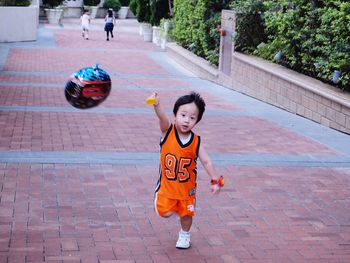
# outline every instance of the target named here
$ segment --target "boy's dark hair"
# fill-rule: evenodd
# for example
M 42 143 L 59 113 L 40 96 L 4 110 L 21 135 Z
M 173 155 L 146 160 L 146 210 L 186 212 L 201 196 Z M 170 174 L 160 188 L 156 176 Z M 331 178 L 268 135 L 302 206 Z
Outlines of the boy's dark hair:
M 198 123 L 201 119 L 205 110 L 205 103 L 203 99 L 198 93 L 194 92 L 190 93 L 190 94 L 182 96 L 179 98 L 177 100 L 174 105 L 173 112 L 175 116 L 180 106 L 194 102 L 197 107 L 199 112 L 197 122 L 195 123 Z

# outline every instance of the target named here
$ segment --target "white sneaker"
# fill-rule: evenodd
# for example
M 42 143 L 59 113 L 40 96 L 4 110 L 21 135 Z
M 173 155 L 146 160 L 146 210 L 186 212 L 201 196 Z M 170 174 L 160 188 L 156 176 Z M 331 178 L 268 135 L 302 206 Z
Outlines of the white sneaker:
M 189 248 L 191 244 L 190 243 L 190 232 L 185 232 L 181 230 L 179 233 L 179 236 L 176 244 L 176 248 L 181 249 L 185 249 Z

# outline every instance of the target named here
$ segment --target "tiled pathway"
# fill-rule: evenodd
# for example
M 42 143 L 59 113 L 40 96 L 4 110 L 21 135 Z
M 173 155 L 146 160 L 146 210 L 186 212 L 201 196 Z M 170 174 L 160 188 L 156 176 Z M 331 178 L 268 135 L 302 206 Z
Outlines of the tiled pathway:
M 79 21 L 66 19 L 63 27 L 41 26 L 38 42 L 0 44 L 0 263 L 15 263 L 28 262 L 132 263 L 198 263 L 240 263 L 332 262 L 343 263 L 350 262 L 350 137 L 196 77 L 172 62 L 160 48 L 151 43 L 144 43 L 138 33 L 138 26 L 134 20 L 118 21 L 115 38 L 107 43 L 105 39 L 102 20 L 94 20 L 90 40 L 86 41 L 80 36 Z M 179 224 L 175 217 L 166 220 L 157 217 L 153 210 L 153 195 L 158 169 L 159 136 L 157 120 L 151 108 L 145 105 L 144 100 L 154 89 L 162 95 L 162 101 L 170 116 L 174 101 L 181 95 L 193 90 L 200 92 L 206 100 L 207 110 L 197 129 L 219 172 L 226 177 L 226 186 L 217 198 L 210 195 L 208 177 L 200 165 L 199 173 L 197 214 L 192 230 L 192 247 L 188 250 L 176 250 L 175 245 Z M 112 76 L 113 88 L 110 97 L 98 108 L 82 111 L 72 108 L 65 100 L 63 90 L 67 77 L 76 70 L 97 63 Z

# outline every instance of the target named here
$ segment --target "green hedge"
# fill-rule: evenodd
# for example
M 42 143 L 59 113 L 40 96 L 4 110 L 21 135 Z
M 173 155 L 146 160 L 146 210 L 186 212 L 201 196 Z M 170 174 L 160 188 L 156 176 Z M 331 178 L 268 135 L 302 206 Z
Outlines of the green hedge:
M 129 7 L 132 12 L 136 17 L 137 14 L 137 7 L 138 3 L 137 0 L 130 0 Z
M 267 38 L 265 32 L 262 16 L 264 10 L 263 1 L 250 1 L 245 0 L 241 1 L 231 1 L 231 7 L 236 13 L 236 27 L 235 46 L 235 50 L 240 51 L 246 53 L 252 53 L 257 47 L 261 43 L 265 43 Z
M 130 2 L 130 0 L 120 0 L 121 6 L 129 6 Z
M 169 5 L 168 0 L 150 0 L 150 23 L 154 26 L 159 26 L 160 24 L 161 19 L 166 18 L 164 19 L 169 18 L 170 13 L 169 9 Z
M 85 6 L 97 6 L 100 2 L 100 0 L 84 0 L 83 3 Z
M 63 0 L 42 0 L 43 4 L 44 7 L 53 8 L 57 7 L 62 4 Z
M 138 22 L 144 22 L 149 23 L 150 21 L 151 12 L 150 9 L 150 1 L 148 0 L 135 0 L 136 4 L 136 11 L 134 14 L 136 15 Z
M 173 30 L 172 35 L 177 43 L 185 48 L 189 49 L 197 55 L 206 59 L 215 65 L 218 65 L 219 55 L 220 35 L 216 28 L 221 24 L 221 11 L 226 5 L 227 1 L 217 0 L 174 0 L 175 27 Z
M 171 33 L 177 43 L 214 64 L 218 64 L 219 41 L 220 37 L 215 27 L 220 24 L 220 11 L 228 5 L 237 12 L 236 34 L 234 38 L 236 50 L 258 56 L 279 63 L 288 68 L 315 78 L 340 88 L 350 90 L 350 0 L 233 0 L 229 1 L 211 0 L 174 0 L 174 19 L 175 27 Z M 333 78 L 334 71 L 341 71 L 341 78 L 335 82 Z M 279 61 L 276 55 L 280 50 L 283 55 Z
M 28 6 L 32 3 L 31 2 L 30 0 L 0 0 L 0 6 Z
M 134 15 L 137 17 L 138 22 L 142 22 L 149 23 L 155 26 L 159 26 L 161 19 L 166 18 L 168 18 L 170 14 L 169 8 L 169 4 L 168 0 L 131 0 L 129 6 Z
M 274 62 L 277 51 L 282 51 L 282 59 L 277 62 L 296 71 L 310 76 L 343 89 L 350 90 L 350 2 L 346 0 L 314 0 L 310 1 L 304 0 L 276 1 L 272 0 L 262 1 L 240 0 L 242 1 L 232 1 L 231 8 L 238 11 L 237 22 L 237 34 L 235 38 L 235 44 L 236 50 L 256 55 Z M 339 82 L 333 82 L 333 74 L 336 69 L 342 72 Z
M 103 2 L 103 7 L 106 9 L 112 8 L 114 12 L 118 12 L 120 10 L 121 6 L 121 4 L 119 0 L 105 0 L 104 4 Z

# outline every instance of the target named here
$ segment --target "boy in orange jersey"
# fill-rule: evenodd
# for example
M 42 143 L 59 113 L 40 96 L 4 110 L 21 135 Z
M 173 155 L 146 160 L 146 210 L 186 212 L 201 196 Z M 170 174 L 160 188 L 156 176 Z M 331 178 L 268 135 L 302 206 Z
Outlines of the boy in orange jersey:
M 206 151 L 200 143 L 200 137 L 191 131 L 201 119 L 205 109 L 205 103 L 199 94 L 192 92 L 191 94 L 180 97 L 175 103 L 173 111 L 175 117 L 172 124 L 161 107 L 159 94 L 155 93 L 150 97 L 153 101 L 154 110 L 158 118 L 162 137 L 160 143 L 161 148 L 160 157 L 160 176 L 156 187 L 154 204 L 157 214 L 162 217 L 169 217 L 174 213 L 178 214 L 180 218 L 181 228 L 175 248 L 186 249 L 190 247 L 190 230 L 195 210 L 196 179 L 197 175 L 197 156 L 200 160 L 211 179 L 211 191 L 215 194 L 219 193 L 220 189 L 223 185 L 223 178 L 218 176 Z

